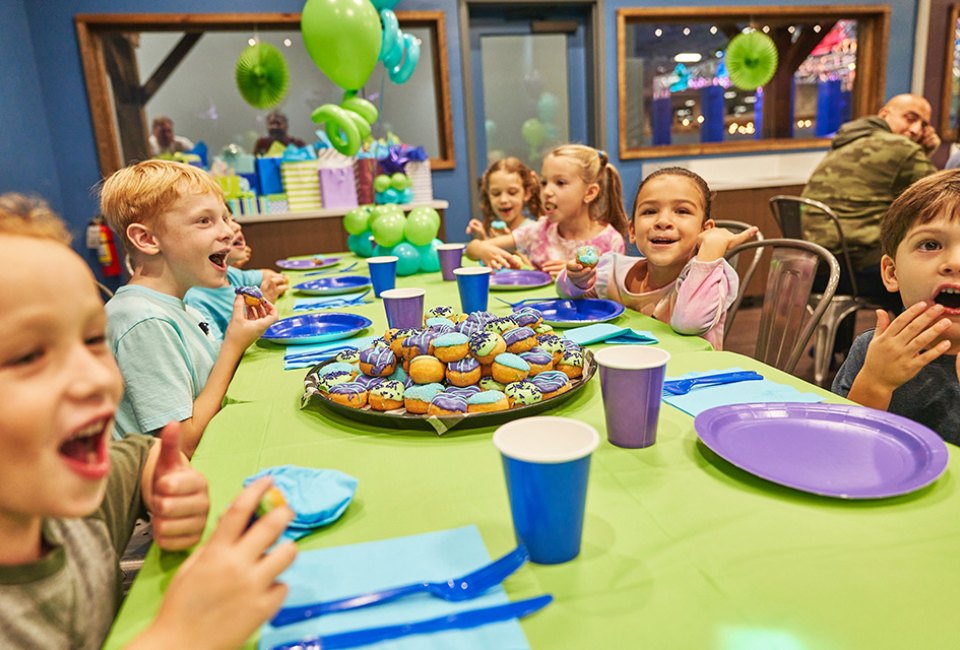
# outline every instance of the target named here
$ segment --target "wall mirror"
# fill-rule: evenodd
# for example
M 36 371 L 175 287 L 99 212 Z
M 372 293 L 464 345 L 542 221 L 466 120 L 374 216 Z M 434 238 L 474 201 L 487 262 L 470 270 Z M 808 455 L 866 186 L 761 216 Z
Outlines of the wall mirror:
M 629 159 L 777 149 L 795 149 L 822 146 L 845 120 L 877 112 L 883 99 L 890 7 L 860 5 L 844 7 L 727 7 L 721 8 L 621 9 L 617 11 L 619 134 L 620 158 Z M 777 47 L 779 62 L 776 73 L 768 83 L 754 91 L 739 90 L 730 83 L 724 57 L 728 41 L 736 35 L 751 28 L 768 34 Z
M 234 68 L 243 48 L 260 40 L 276 46 L 284 55 L 291 73 L 287 98 L 277 107 L 289 117 L 289 134 L 310 143 L 318 140 L 309 114 L 323 103 L 340 103 L 343 91 L 314 66 L 302 43 L 297 14 L 118 14 L 114 15 L 77 15 L 76 23 L 102 175 L 108 175 L 129 162 L 149 157 L 148 141 L 152 120 L 161 115 L 173 120 L 175 134 L 195 141 L 204 141 L 211 155 L 218 155 L 227 145 L 236 144 L 251 153 L 256 138 L 266 133 L 265 117 L 268 111 L 255 109 L 244 102 L 235 86 Z M 393 131 L 405 142 L 424 146 L 430 156 L 432 169 L 453 169 L 454 158 L 446 44 L 443 12 L 396 12 L 401 29 L 421 40 L 421 59 L 411 79 L 399 86 L 389 81 L 380 63 L 361 92 L 382 110 L 373 132 L 377 138 Z

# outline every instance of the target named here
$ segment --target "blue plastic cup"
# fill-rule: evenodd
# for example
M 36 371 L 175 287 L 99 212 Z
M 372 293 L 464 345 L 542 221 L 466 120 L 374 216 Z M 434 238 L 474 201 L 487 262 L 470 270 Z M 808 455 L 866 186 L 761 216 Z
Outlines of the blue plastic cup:
M 466 314 L 476 311 L 487 311 L 490 277 L 492 270 L 488 267 L 462 267 L 454 270 L 457 281 L 461 303 L 462 313 Z
M 599 435 L 593 427 L 576 420 L 560 417 L 531 417 L 513 421 L 498 428 L 493 437 L 493 444 L 501 452 L 516 539 L 527 547 L 532 561 L 541 564 L 557 564 L 573 560 L 580 552 L 591 453 L 599 444 Z
M 382 292 L 387 290 L 394 289 L 396 284 L 396 280 L 398 257 L 394 256 L 380 256 L 368 258 L 367 263 L 375 296 L 379 298 Z

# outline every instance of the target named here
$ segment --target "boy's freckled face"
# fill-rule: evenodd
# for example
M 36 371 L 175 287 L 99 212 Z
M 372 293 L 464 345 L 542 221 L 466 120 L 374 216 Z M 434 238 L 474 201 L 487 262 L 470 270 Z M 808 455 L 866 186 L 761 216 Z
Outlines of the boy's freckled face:
M 4 477 L 0 498 L 0 524 L 9 519 L 25 520 L 37 516 L 77 517 L 87 515 L 100 505 L 109 468 L 106 444 L 112 434 L 113 417 L 122 393 L 122 379 L 105 339 L 106 317 L 91 272 L 77 255 L 60 243 L 26 237 L 0 235 L 0 255 L 8 264 L 6 273 L 0 275 L 0 295 L 4 296 L 0 319 L 0 395 L 4 396 L 0 416 L 0 476 Z
M 183 196 L 158 217 L 159 224 L 155 229 L 155 234 L 161 250 L 182 292 L 194 286 L 213 288 L 225 286 L 227 265 L 226 258 L 230 252 L 235 235 L 226 209 L 221 198 L 213 194 L 188 195 Z
M 691 180 L 683 176 L 666 174 L 647 181 L 637 198 L 633 220 L 630 226 L 630 238 L 651 263 L 658 266 L 670 266 L 686 262 L 693 256 L 699 234 L 703 231 L 705 223 L 704 201 L 698 186 Z
M 899 292 L 906 308 L 921 301 L 931 304 L 937 303 L 944 306 L 944 316 L 954 322 L 945 338 L 960 343 L 960 219 L 943 216 L 923 224 L 918 223 L 909 229 L 896 251 L 895 260 L 884 257 L 881 268 L 884 282 L 888 290 Z

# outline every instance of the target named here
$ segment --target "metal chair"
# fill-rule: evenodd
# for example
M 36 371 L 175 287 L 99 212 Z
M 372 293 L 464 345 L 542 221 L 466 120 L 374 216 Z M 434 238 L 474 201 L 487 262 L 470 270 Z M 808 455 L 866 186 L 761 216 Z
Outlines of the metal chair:
M 817 385 L 823 386 L 828 374 L 839 326 L 845 318 L 863 308 L 875 308 L 881 305 L 859 297 L 854 270 L 838 216 L 831 208 L 822 202 L 797 196 L 779 195 L 771 197 L 769 201 L 771 211 L 786 238 L 804 239 L 802 224 L 804 218 L 808 219 L 819 214 L 833 223 L 839 243 L 841 271 L 841 282 L 840 293 L 834 295 L 830 301 L 816 334 L 814 345 L 814 380 Z M 811 299 L 816 300 L 820 294 L 813 294 Z
M 754 358 L 791 374 L 796 365 L 830 304 L 839 282 L 840 268 L 836 258 L 824 248 L 814 243 L 791 239 L 768 239 L 761 241 L 748 242 L 728 251 L 725 257 L 729 259 L 745 251 L 753 249 L 771 249 L 771 263 L 766 285 Z M 816 302 L 811 314 L 807 308 L 811 301 L 811 289 L 819 262 L 825 263 L 830 271 L 826 289 Z
M 104 301 L 106 301 L 113 297 L 114 293 L 104 284 L 98 281 L 97 284 L 99 290 Z
M 757 248 L 746 270 L 743 274 L 735 300 L 727 312 L 724 334 L 725 341 L 743 298 L 747 287 L 750 282 L 763 255 L 763 248 Z M 715 220 L 715 226 L 726 229 L 735 234 L 748 230 L 752 225 L 745 222 L 732 220 Z M 727 260 L 734 268 L 738 269 L 739 256 L 734 256 Z M 763 233 L 758 231 L 756 235 L 756 241 L 764 241 Z

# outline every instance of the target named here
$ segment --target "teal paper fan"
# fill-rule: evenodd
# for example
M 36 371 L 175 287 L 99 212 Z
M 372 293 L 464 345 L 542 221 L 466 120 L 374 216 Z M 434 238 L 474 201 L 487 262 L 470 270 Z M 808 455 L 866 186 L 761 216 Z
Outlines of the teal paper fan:
M 268 109 L 280 103 L 286 95 L 289 82 L 289 74 L 287 64 L 281 52 L 270 43 L 258 43 L 243 50 L 236 64 L 236 81 L 239 92 L 247 103 L 258 109 Z
M 753 90 L 769 82 L 776 72 L 778 63 L 778 55 L 776 46 L 769 36 L 759 31 L 752 31 L 739 34 L 730 40 L 726 50 L 725 61 L 730 80 L 733 85 L 744 90 Z

